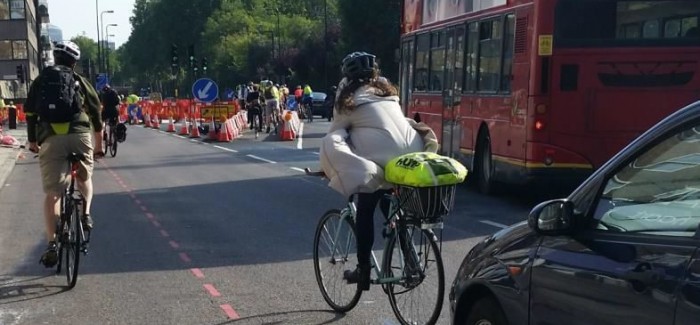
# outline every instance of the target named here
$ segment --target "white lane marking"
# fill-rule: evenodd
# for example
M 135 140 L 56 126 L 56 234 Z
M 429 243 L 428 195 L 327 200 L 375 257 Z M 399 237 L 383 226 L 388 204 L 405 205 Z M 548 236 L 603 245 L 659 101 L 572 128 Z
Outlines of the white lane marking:
M 195 139 L 191 139 L 188 141 L 195 142 L 199 142 L 199 141 Z
M 236 153 L 239 151 L 232 149 L 226 148 L 221 146 L 215 145 L 213 145 L 213 147 L 226 151 L 234 153 Z
M 177 135 L 175 136 L 179 137 L 183 139 L 187 139 L 187 137 L 182 135 Z
M 295 167 L 290 167 L 290 169 L 301 172 L 305 172 L 305 170 L 301 168 Z
M 500 228 L 506 228 L 510 226 L 499 223 L 487 220 L 480 220 L 480 222 L 485 224 Z
M 249 154 L 245 156 L 262 161 L 273 164 L 278 163 L 274 161 L 273 161 L 263 158 L 253 155 Z
M 303 147 L 303 136 L 304 124 L 305 123 L 301 122 L 299 132 L 297 136 L 297 146 L 296 144 L 297 149 L 302 149 Z

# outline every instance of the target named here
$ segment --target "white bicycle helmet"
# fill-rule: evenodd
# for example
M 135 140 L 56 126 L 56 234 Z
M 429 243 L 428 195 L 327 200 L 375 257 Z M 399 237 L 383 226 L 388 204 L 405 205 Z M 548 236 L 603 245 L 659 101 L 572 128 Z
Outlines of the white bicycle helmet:
M 81 55 L 80 53 L 80 49 L 78 45 L 71 41 L 60 41 L 62 42 L 57 42 L 54 46 L 54 52 L 62 52 L 68 55 L 77 61 L 79 60 Z

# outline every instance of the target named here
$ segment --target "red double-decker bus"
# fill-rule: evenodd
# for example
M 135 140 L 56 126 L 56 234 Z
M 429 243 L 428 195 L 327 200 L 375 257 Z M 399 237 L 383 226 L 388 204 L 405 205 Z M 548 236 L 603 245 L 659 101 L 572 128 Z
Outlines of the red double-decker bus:
M 700 15 L 700 0 L 403 0 L 400 91 L 407 115 L 427 122 L 441 137 L 441 153 L 457 157 L 473 172 L 480 190 L 488 194 L 496 183 L 525 184 L 541 181 L 545 184 L 579 182 L 639 134 L 670 113 L 700 98 L 700 34 L 698 30 Z

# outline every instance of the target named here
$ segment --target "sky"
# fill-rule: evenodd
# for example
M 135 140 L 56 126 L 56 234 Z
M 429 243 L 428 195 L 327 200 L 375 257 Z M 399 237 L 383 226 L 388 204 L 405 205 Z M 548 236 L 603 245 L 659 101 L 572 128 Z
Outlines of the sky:
M 99 12 L 110 10 L 114 10 L 114 13 L 105 13 L 101 16 L 105 19 L 102 23 L 103 27 L 109 24 L 119 24 L 115 27 L 113 26 L 109 27 L 109 33 L 114 35 L 114 37 L 110 37 L 110 41 L 114 41 L 117 48 L 124 44 L 128 39 L 132 29 L 128 18 L 133 15 L 134 0 L 48 0 L 49 14 L 50 23 L 57 26 L 62 29 L 64 39 L 70 39 L 75 36 L 80 35 L 84 35 L 97 41 L 97 17 L 95 7 L 97 2 Z

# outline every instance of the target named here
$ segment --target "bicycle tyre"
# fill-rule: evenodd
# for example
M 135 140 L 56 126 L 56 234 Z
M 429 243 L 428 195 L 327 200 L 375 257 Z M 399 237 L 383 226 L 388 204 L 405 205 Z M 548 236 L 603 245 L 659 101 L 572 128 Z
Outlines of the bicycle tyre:
M 341 220 L 341 211 L 337 209 L 333 209 L 326 212 L 320 220 L 316 229 L 314 239 L 314 246 L 313 255 L 315 276 L 321 292 L 324 299 L 332 309 L 338 312 L 347 312 L 354 308 L 358 303 L 362 293 L 359 289 L 356 284 L 347 284 L 343 277 L 343 272 L 350 267 L 351 270 L 356 266 L 356 239 L 354 222 L 346 217 L 345 222 L 349 230 L 348 231 L 349 236 L 342 238 L 349 246 L 344 253 L 343 259 L 339 261 L 335 258 L 332 260 L 324 261 L 320 255 L 322 237 L 325 235 L 327 238 L 332 240 L 330 231 L 335 232 Z M 328 290 L 328 287 L 324 281 L 325 277 L 322 268 L 322 263 L 339 272 L 329 276 L 329 280 L 335 281 L 333 288 L 338 290 L 341 297 L 337 298 L 332 297 Z M 332 222 L 336 218 L 336 225 L 326 225 Z M 348 301 L 339 301 L 344 297 L 349 297 Z M 328 259 L 332 256 L 329 248 Z M 353 259 L 355 263 L 349 263 Z M 341 267 L 337 267 L 339 263 Z
M 111 157 L 115 157 L 117 153 L 117 149 L 118 141 L 117 142 L 114 136 L 114 133 L 112 132 L 110 136 L 111 143 L 110 150 Z
M 57 245 L 57 253 L 58 253 L 56 274 L 60 274 L 62 269 L 63 251 L 64 241 L 64 237 L 65 219 L 66 211 L 68 211 L 68 206 L 65 191 L 60 200 L 60 214 L 58 222 L 56 224 L 55 236 L 55 240 Z
M 411 313 L 427 309 L 427 308 L 416 307 L 416 305 L 412 300 L 404 309 L 396 299 L 404 294 L 415 295 L 419 299 L 428 295 L 422 291 L 423 285 L 428 277 L 422 278 L 418 284 L 396 283 L 390 283 L 386 285 L 391 306 L 394 313 L 401 324 L 435 324 L 439 318 L 443 305 L 445 285 L 444 272 L 444 267 L 439 248 L 434 234 L 428 230 L 422 230 L 414 224 L 407 224 L 405 227 L 415 245 L 415 238 L 413 238 L 417 233 L 421 236 L 420 247 L 418 250 L 418 254 L 421 260 L 422 272 L 425 275 L 430 264 L 433 264 L 437 271 L 437 292 L 434 298 L 436 302 L 426 320 L 420 319 L 415 319 L 416 315 Z M 387 250 L 387 257 L 384 261 L 383 271 L 390 272 L 384 276 L 393 276 L 392 272 L 396 272 L 398 267 L 392 267 L 392 262 L 394 259 L 394 250 L 397 246 L 398 236 L 398 231 L 397 235 L 392 237 Z M 402 275 L 404 270 L 398 270 Z M 433 257 L 429 256 L 432 251 Z M 399 248 L 398 252 L 403 252 Z
M 64 245 L 66 256 L 66 265 L 67 281 L 69 289 L 74 288 L 77 282 L 81 249 L 81 227 L 79 218 L 80 214 L 80 205 L 76 204 L 73 204 L 72 210 L 68 219 L 68 232 L 67 241 Z

